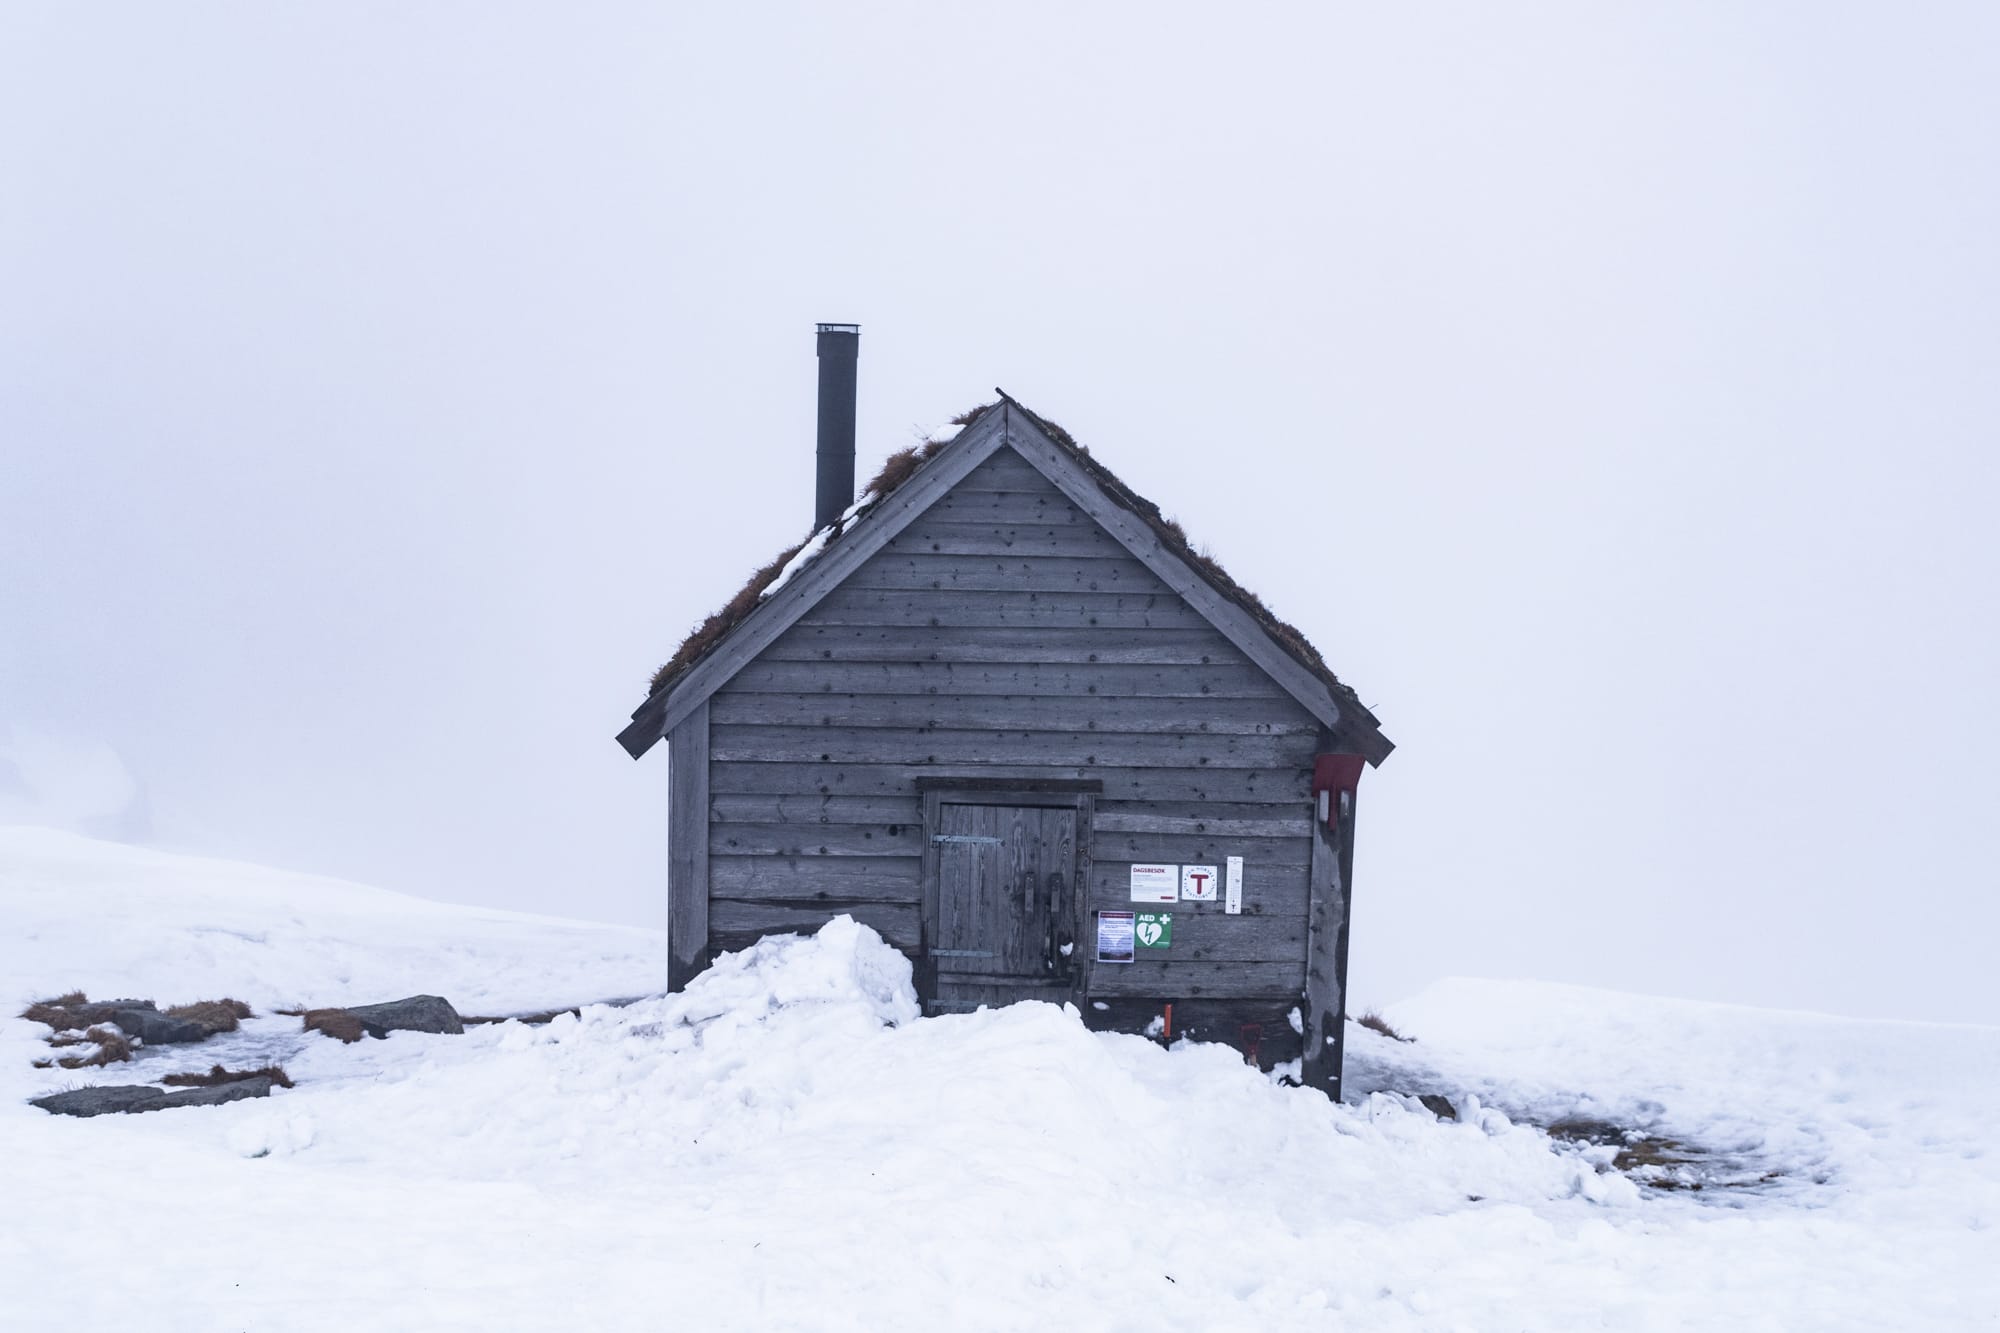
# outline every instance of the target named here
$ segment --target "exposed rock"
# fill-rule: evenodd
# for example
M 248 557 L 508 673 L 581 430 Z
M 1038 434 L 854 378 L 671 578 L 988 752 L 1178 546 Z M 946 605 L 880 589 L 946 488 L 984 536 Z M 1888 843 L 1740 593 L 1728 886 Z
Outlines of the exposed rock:
M 463 1032 L 463 1024 L 455 1008 L 446 999 L 431 995 L 418 995 L 396 1001 L 370 1005 L 349 1007 L 346 1012 L 354 1017 L 371 1036 L 382 1037 L 391 1031 L 399 1030 L 432 1033 L 459 1034 Z
M 273 1080 L 259 1076 L 206 1087 L 197 1087 L 165 1095 L 158 1106 L 147 1105 L 136 1108 L 141 1110 L 164 1109 L 180 1106 L 214 1105 L 244 1099 L 269 1096 L 273 1086 Z
M 1547 1126 L 1547 1133 L 1553 1138 L 1596 1145 L 1622 1145 L 1628 1140 L 1628 1131 L 1622 1127 L 1601 1119 L 1572 1115 Z
M 261 1076 L 209 1087 L 197 1087 L 173 1093 L 145 1085 L 101 1085 L 60 1092 L 32 1100 L 31 1104 L 54 1114 L 88 1117 L 112 1113 L 139 1113 L 185 1106 L 215 1105 L 242 1099 L 268 1096 L 273 1085 L 272 1080 Z
M 1449 1100 L 1439 1094 L 1424 1094 L 1417 1097 L 1421 1104 L 1441 1120 L 1455 1121 L 1459 1118 L 1455 1107 Z
M 132 1006 L 116 1009 L 109 1019 L 129 1035 L 137 1038 L 150 1046 L 204 1041 L 212 1033 L 202 1023 L 163 1014 L 149 1005 L 145 1007 Z
M 119 1009 L 152 1009 L 156 1007 L 151 1000 L 129 999 L 101 1002 L 89 1002 L 80 991 L 67 995 L 34 1003 L 21 1013 L 23 1018 L 49 1026 L 59 1032 L 80 1030 L 113 1021 Z
M 260 1078 L 264 1078 L 279 1087 L 290 1088 L 295 1086 L 282 1066 L 268 1065 L 252 1070 L 231 1070 L 217 1063 L 206 1073 L 190 1071 L 166 1075 L 158 1081 L 171 1086 L 192 1087 L 207 1087 Z
M 166 1101 L 167 1094 L 160 1089 L 141 1085 L 103 1085 L 75 1089 L 34 1099 L 30 1103 L 53 1114 L 87 1117 L 111 1113 L 155 1109 Z
M 122 1010 L 133 1010 L 152 1011 L 158 1009 L 154 1001 L 143 999 L 118 999 L 109 1001 L 93 1002 L 73 1007 L 71 1012 L 91 1024 L 116 1021 L 116 1014 Z

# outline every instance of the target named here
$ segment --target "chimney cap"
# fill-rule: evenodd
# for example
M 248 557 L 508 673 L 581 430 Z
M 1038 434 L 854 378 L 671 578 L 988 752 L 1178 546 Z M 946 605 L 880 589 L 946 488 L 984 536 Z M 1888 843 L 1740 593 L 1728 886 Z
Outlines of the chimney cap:
M 816 331 L 822 334 L 833 333 L 858 335 L 860 326 L 855 323 L 827 323 L 823 322 L 816 325 Z

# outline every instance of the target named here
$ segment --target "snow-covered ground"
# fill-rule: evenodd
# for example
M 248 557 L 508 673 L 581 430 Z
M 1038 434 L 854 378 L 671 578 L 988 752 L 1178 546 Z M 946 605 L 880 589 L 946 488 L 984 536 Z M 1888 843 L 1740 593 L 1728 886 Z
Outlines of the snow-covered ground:
M 501 1014 L 652 993 L 663 988 L 668 958 L 665 933 L 543 916 L 442 904 L 344 881 L 228 861 L 169 854 L 36 828 L 0 827 L 0 1001 L 11 1014 L 31 999 L 77 988 L 104 999 L 132 996 L 169 1002 L 230 993 L 262 1007 L 362 1003 L 405 994 L 412 985 L 445 993 L 466 1014 Z
M 299 1083 L 262 1101 L 86 1121 L 47 1116 L 24 1099 L 84 1074 L 32 1071 L 45 1029 L 9 1018 L 0 1037 L 0 1329 L 1251 1329 L 1948 1329 L 2000 1323 L 2000 1029 L 1855 1022 L 1515 983 L 1451 981 L 1388 1013 L 1416 1043 L 1352 1032 L 1348 1106 L 1258 1075 L 1227 1050 L 1087 1033 L 1072 1014 L 1044 1005 L 917 1021 L 905 962 L 864 928 L 838 921 L 811 939 L 772 940 L 720 964 L 685 993 L 555 1020 L 341 1045 L 269 1016 L 218 1042 L 230 1058 L 279 1057 Z M 15 1000 L 76 987 L 176 1001 L 230 992 L 260 1008 L 443 993 L 467 1012 L 525 1010 L 656 990 L 665 955 L 657 934 L 428 904 L 321 879 L 0 829 L 0 981 Z M 1749 1189 L 1646 1191 L 1608 1168 L 1609 1151 L 1554 1142 L 1528 1121 L 1597 1116 L 1723 1151 Z M 209 1048 L 162 1048 L 88 1077 L 115 1082 L 210 1062 Z M 1446 1123 L 1385 1090 L 1446 1093 L 1465 1115 Z

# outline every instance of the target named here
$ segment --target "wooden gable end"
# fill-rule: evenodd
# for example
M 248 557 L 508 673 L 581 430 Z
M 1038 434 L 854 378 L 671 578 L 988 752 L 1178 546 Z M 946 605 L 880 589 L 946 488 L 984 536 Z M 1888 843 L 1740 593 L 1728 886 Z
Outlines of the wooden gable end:
M 636 758 L 743 668 L 808 617 L 864 617 L 885 599 L 864 594 L 898 589 L 843 585 L 881 551 L 911 558 L 894 577 L 904 581 L 901 615 L 918 618 L 949 612 L 952 598 L 974 591 L 1012 595 L 1010 620 L 968 627 L 967 649 L 986 645 L 1003 654 L 1017 626 L 1057 632 L 1049 642 L 1061 647 L 1061 631 L 1079 627 L 1212 630 L 1310 712 L 1337 742 L 1379 763 L 1391 747 L 1365 712 L 1346 707 L 1326 682 L 1275 641 L 1251 614 L 1183 561 L 1145 520 L 1113 500 L 1027 413 L 1007 401 L 989 408 L 915 478 L 889 496 L 783 590 L 756 608 L 716 649 L 643 705 L 619 739 Z M 1025 561 L 1056 556 L 1107 563 L 1066 572 L 1026 563 L 1010 583 L 1004 561 L 1015 554 Z M 1021 579 L 1067 579 L 1064 589 L 1032 587 Z M 988 568 L 976 562 L 997 552 L 1001 563 Z M 1063 600 L 1044 595 L 1060 590 L 1074 595 Z M 981 580 L 1006 586 L 977 588 Z
M 713 720 L 834 726 L 1010 730 L 1029 727 L 1089 731 L 1206 731 L 1215 736 L 1270 734 L 1275 710 L 1250 701 L 1285 700 L 1285 726 L 1317 729 L 1317 721 L 1243 651 L 1010 446 L 995 451 L 845 577 L 814 600 L 718 693 Z M 1148 700 L 1198 698 L 1216 706 L 1191 717 Z M 960 714 L 941 721 L 950 699 L 967 699 Z

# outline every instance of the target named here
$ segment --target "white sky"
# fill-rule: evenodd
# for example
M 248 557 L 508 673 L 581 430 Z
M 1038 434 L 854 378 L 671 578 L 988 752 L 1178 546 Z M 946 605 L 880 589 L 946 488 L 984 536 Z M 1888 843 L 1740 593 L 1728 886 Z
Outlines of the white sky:
M 0 8 L 0 813 L 349 876 L 435 897 L 656 924 L 664 921 L 664 762 L 631 763 L 611 740 L 678 639 L 811 519 L 815 319 L 862 322 L 860 469 L 1001 385 L 1074 433 L 1319 643 L 1402 748 L 1363 782 L 1353 968 L 1358 1003 L 1389 1001 L 1442 974 L 1524 976 L 1854 1014 L 2000 1021 L 1994 853 L 2000 388 L 2000 6 L 1794 4 L 1306 6 L 833 7 L 608 5 L 44 6 Z

